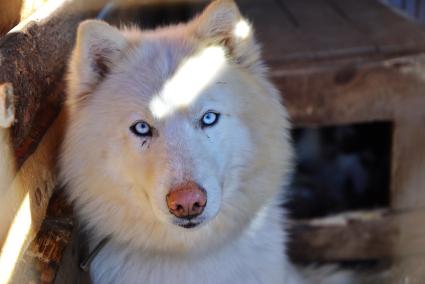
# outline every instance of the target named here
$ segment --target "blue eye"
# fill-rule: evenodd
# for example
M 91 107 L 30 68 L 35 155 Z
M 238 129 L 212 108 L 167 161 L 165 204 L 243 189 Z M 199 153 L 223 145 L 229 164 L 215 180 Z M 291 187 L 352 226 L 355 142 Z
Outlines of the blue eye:
M 152 132 L 151 128 L 149 124 L 143 121 L 138 121 L 131 126 L 130 129 L 135 135 L 143 137 L 148 136 L 152 136 Z
M 209 111 L 204 114 L 201 120 L 201 127 L 208 127 L 212 126 L 217 123 L 220 115 L 219 113 L 214 113 L 216 112 Z

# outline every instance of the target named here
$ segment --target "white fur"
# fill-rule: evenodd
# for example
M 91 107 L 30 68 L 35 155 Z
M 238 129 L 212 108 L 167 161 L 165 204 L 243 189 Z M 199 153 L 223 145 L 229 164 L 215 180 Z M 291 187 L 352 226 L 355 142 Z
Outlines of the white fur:
M 91 273 L 94 283 L 264 283 L 304 283 L 290 264 L 285 253 L 284 214 L 279 206 L 281 188 L 286 182 L 292 159 L 292 150 L 289 143 L 287 114 L 280 101 L 278 92 L 267 79 L 259 57 L 259 51 L 248 22 L 243 20 L 243 32 L 234 32 L 242 19 L 233 1 L 215 1 L 199 16 L 187 24 L 162 28 L 154 31 L 140 31 L 136 29 L 119 30 L 99 21 L 86 21 L 80 25 L 76 46 L 70 62 L 69 83 L 67 105 L 70 117 L 62 152 L 61 173 L 79 217 L 91 232 L 93 246 L 106 236 L 110 236 L 111 240 L 95 259 L 91 267 Z M 170 188 L 187 180 L 193 180 L 206 189 L 208 201 L 203 214 L 197 218 L 202 224 L 194 229 L 185 229 L 177 225 L 180 221 L 169 213 L 164 200 Z M 129 127 L 137 120 L 143 120 L 155 128 L 153 138 L 140 138 L 131 133 Z M 211 128 L 200 128 L 199 121 L 205 112 L 213 110 L 221 114 L 219 122 Z M 212 54 L 205 51 L 216 50 L 214 61 L 209 63 Z

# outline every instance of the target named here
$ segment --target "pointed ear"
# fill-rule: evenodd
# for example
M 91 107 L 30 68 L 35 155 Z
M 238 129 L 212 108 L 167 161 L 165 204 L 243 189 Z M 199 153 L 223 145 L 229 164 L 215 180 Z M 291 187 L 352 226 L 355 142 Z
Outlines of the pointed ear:
M 88 20 L 81 23 L 78 28 L 76 43 L 69 65 L 68 85 L 69 99 L 72 101 L 79 101 L 84 100 L 87 95 L 105 78 L 110 71 L 112 67 L 122 56 L 122 52 L 128 44 L 127 40 L 117 28 L 111 26 L 105 22 L 96 20 Z
M 260 56 L 259 47 L 255 40 L 253 28 L 249 22 L 241 16 L 239 9 L 233 0 L 216 0 L 209 5 L 199 16 L 192 21 L 195 36 L 208 44 L 219 44 L 226 48 L 229 55 L 238 63 L 248 67 L 252 67 L 257 66 L 260 62 Z

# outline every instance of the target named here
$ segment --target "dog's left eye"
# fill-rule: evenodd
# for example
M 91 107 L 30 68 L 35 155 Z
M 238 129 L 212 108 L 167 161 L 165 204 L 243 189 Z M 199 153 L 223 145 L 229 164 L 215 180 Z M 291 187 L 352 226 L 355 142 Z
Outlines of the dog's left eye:
M 143 121 L 138 121 L 131 126 L 130 129 L 135 135 L 144 137 L 147 136 L 152 136 L 152 132 L 151 128 L 149 124 Z
M 209 111 L 204 114 L 201 120 L 201 127 L 208 127 L 212 126 L 217 123 L 220 115 L 219 113 L 214 113 L 216 112 Z

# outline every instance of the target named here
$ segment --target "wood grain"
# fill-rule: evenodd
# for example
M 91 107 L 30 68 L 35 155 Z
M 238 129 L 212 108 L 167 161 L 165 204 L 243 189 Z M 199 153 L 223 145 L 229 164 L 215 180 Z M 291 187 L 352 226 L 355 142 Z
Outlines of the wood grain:
M 296 126 L 317 126 L 345 124 L 373 121 L 394 121 L 404 113 L 421 112 L 420 107 L 425 104 L 425 96 L 422 91 L 425 85 L 425 54 L 413 55 L 383 60 L 349 61 L 345 60 L 340 62 L 336 61 L 315 66 L 296 65 L 289 67 L 275 67 L 271 72 L 271 77 L 281 91 L 285 103 L 289 110 L 290 116 Z
M 350 261 L 379 260 L 386 260 L 390 261 L 407 256 L 415 256 L 425 255 L 425 230 L 421 224 L 425 217 L 425 210 L 401 210 L 383 209 L 381 210 L 361 211 L 341 214 L 334 216 L 302 221 L 303 220 L 293 221 L 290 231 L 289 253 L 292 259 L 299 262 L 327 262 Z M 402 239 L 405 244 L 402 250 L 398 250 L 397 246 Z

